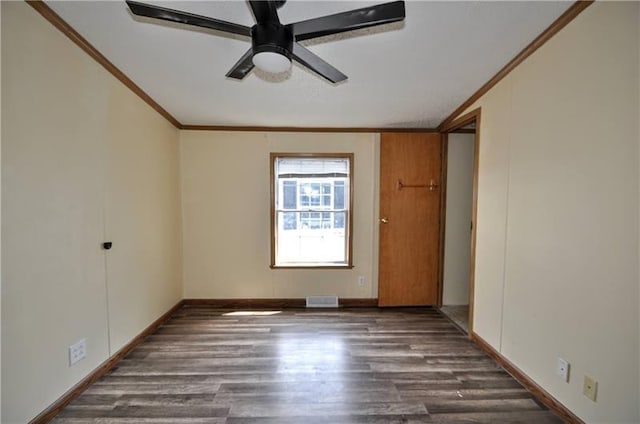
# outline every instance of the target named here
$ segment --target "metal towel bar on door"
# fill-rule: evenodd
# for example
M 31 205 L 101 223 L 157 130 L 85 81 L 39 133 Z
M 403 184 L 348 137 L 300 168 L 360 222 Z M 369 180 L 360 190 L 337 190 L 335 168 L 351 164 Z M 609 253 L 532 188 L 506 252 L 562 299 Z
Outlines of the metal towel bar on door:
M 437 183 L 436 183 L 434 179 L 431 179 L 429 184 L 416 185 L 414 184 L 407 184 L 403 183 L 401 179 L 398 179 L 398 183 L 397 186 L 399 191 L 403 189 L 404 188 L 428 188 L 430 192 L 431 191 L 434 191 L 439 187 Z

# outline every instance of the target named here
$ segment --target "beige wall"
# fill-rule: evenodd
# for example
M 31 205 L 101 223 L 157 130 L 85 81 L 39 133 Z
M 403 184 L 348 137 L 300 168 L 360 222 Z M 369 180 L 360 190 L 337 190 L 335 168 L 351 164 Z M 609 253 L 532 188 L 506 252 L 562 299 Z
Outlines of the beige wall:
M 24 423 L 35 416 L 180 299 L 180 266 L 177 131 L 23 2 L 2 2 L 2 246 L 2 389 L 2 423 Z M 68 346 L 84 337 L 87 342 L 87 358 L 70 368 L 68 364 Z M 107 254 L 99 248 L 106 235 L 113 238 L 115 248 Z
M 186 298 L 298 298 L 310 295 L 336 295 L 340 297 L 361 298 L 377 298 L 377 157 L 379 149 L 378 136 L 373 134 L 338 134 L 182 131 L 180 138 L 183 208 L 184 276 Z M 354 195 L 353 270 L 314 270 L 270 269 L 270 181 L 269 152 L 354 152 Z M 365 277 L 365 287 L 359 287 L 356 280 L 360 274 Z
M 453 133 L 448 135 L 446 198 L 445 245 L 443 283 L 443 305 L 464 305 L 469 303 L 469 265 L 471 242 L 471 235 L 470 228 L 472 209 L 473 187 L 473 166 L 475 134 L 459 134 Z
M 638 218 L 639 70 L 638 2 L 632 3 L 595 3 L 470 108 L 482 107 L 475 296 L 475 331 L 523 371 L 588 423 L 640 423 L 639 404 Z M 585 372 L 599 380 L 597 403 L 592 402 L 581 394 Z M 571 362 L 571 381 L 566 384 L 553 373 L 558 355 Z
M 106 129 L 108 135 L 106 217 L 105 233 L 107 238 L 115 243 L 107 258 L 109 322 L 111 349 L 112 354 L 137 335 L 154 320 L 166 312 L 182 298 L 182 255 L 180 215 L 178 131 L 165 119 L 143 103 L 128 88 L 112 78 L 109 87 L 109 107 Z

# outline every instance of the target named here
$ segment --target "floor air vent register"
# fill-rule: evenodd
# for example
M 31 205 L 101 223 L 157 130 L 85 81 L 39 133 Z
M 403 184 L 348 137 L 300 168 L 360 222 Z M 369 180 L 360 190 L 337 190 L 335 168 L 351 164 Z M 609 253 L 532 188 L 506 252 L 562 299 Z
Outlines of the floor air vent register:
M 306 296 L 306 308 L 338 308 L 338 296 Z

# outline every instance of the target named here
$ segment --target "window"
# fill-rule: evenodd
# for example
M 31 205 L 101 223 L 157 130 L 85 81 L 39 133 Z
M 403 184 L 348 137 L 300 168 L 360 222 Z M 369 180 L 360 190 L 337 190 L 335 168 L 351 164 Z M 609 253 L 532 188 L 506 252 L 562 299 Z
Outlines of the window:
M 280 154 L 272 153 L 271 157 L 272 177 L 272 267 L 351 267 L 351 204 L 352 194 L 351 174 L 353 166 L 353 154 Z

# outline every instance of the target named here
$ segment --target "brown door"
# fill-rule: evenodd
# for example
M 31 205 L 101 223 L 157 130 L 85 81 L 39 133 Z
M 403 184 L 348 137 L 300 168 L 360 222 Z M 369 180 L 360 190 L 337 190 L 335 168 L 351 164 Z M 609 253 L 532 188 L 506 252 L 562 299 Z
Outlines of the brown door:
M 379 306 L 433 305 L 437 304 L 438 284 L 441 166 L 441 135 L 437 133 L 383 133 L 381 138 L 380 213 L 379 292 Z

